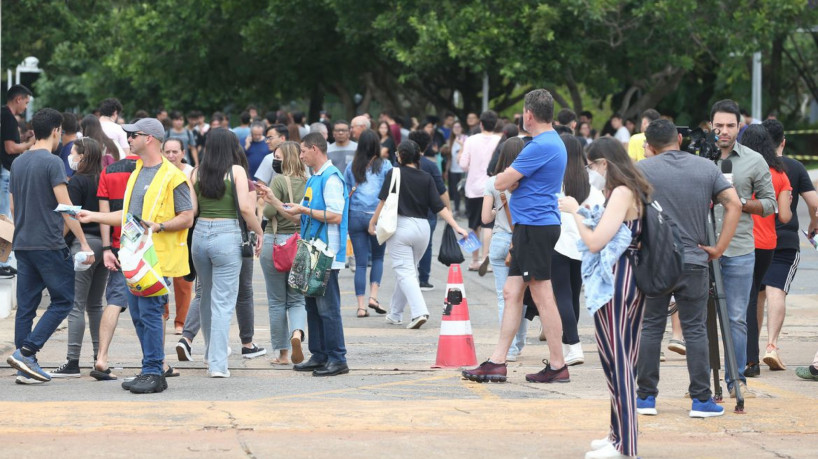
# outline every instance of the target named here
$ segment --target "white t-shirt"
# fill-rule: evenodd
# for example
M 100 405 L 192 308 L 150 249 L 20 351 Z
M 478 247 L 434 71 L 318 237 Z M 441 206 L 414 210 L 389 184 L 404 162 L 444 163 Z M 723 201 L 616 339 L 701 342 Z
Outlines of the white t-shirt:
M 109 121 L 100 119 L 101 128 L 106 135 L 111 139 L 112 139 L 119 149 L 120 157 L 124 157 L 123 152 L 130 147 L 129 146 L 126 132 L 123 129 L 119 124 Z
M 574 216 L 568 213 L 561 212 L 561 231 L 560 236 L 555 246 L 555 251 L 569 258 L 576 260 L 581 260 L 581 255 L 577 247 L 577 243 L 580 239 L 576 222 Z M 598 204 L 604 206 L 605 199 L 603 193 L 595 187 L 591 185 L 589 196 L 581 205 L 583 206 L 587 205 L 591 207 Z
M 616 131 L 616 132 L 614 137 L 618 140 L 623 143 L 625 143 L 629 142 L 631 135 L 627 128 L 623 126 Z

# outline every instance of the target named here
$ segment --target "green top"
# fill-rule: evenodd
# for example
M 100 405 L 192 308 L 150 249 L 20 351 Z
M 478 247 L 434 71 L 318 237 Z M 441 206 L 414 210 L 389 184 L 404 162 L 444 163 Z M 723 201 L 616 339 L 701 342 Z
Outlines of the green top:
M 732 180 L 738 196 L 748 201 L 752 199 L 759 200 L 763 207 L 762 218 L 775 213 L 777 204 L 769 167 L 762 156 L 751 149 L 736 142 L 728 157 L 732 163 Z M 751 214 L 742 211 L 736 231 L 724 255 L 728 257 L 735 257 L 753 253 L 755 249 L 753 228 L 754 222 Z M 722 205 L 715 205 L 714 210 L 716 221 L 716 237 L 720 235 L 723 222 L 724 209 Z M 723 161 L 720 157 L 717 162 L 720 169 Z
M 237 212 L 234 197 L 234 188 L 229 180 L 225 178 L 225 192 L 221 199 L 216 199 L 204 197 L 200 191 L 200 182 L 197 181 L 194 186 L 198 202 L 199 210 L 199 218 L 218 218 L 237 219 Z
M 290 198 L 287 183 L 283 175 L 277 174 L 269 185 L 275 197 L 279 199 L 282 203 L 287 203 L 291 202 L 300 204 L 304 197 L 306 185 L 306 180 L 298 177 L 290 177 L 293 195 L 291 201 Z M 277 233 L 286 234 L 293 234 L 300 231 L 300 224 L 291 222 L 278 212 L 274 206 L 268 204 L 265 208 L 263 214 L 271 222 L 266 226 L 265 233 L 269 234 L 273 234 L 273 220 L 277 221 Z

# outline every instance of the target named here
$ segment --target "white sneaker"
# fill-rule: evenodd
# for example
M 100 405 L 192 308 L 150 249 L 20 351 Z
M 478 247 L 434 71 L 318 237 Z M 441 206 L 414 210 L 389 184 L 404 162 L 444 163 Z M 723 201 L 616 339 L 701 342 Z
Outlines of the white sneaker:
M 580 343 L 570 345 L 562 344 L 565 364 L 569 366 L 584 364 L 584 354 Z
M 394 325 L 400 325 L 402 324 L 402 320 L 400 319 L 396 320 L 387 315 L 385 318 L 386 323 Z
M 614 447 L 612 443 L 610 443 L 605 446 L 597 450 L 590 451 L 586 453 L 585 458 L 586 459 L 617 458 L 621 458 L 628 457 L 623 455 Z
M 591 441 L 591 449 L 594 450 L 598 450 L 612 444 L 610 437 L 604 437 L 606 438 Z
M 211 372 L 209 373 L 209 377 L 214 378 L 230 378 L 230 373 L 228 369 L 226 372 L 221 372 L 217 371 Z
M 429 316 L 427 315 L 422 315 L 412 319 L 410 323 L 405 327 L 408 329 L 417 329 L 421 328 L 421 326 L 427 322 Z
M 509 362 L 516 362 L 518 356 L 515 354 L 508 354 L 506 358 L 506 361 Z

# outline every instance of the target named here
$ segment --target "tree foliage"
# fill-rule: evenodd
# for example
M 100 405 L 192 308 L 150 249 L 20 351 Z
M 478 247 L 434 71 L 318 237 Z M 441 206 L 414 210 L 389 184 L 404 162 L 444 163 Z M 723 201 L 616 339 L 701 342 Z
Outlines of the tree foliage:
M 237 110 L 250 102 L 273 109 L 294 99 L 310 100 L 314 115 L 329 96 L 342 102 L 347 117 L 372 108 L 374 102 L 399 114 L 452 111 L 462 115 L 480 108 L 483 74 L 489 77 L 492 107 L 501 110 L 516 105 L 527 87 L 548 87 L 561 105 L 580 111 L 589 98 L 631 118 L 650 106 L 692 121 L 700 118 L 715 98 L 730 97 L 748 105 L 751 55 L 755 50 L 764 53 L 765 108 L 798 114 L 806 98 L 818 96 L 818 34 L 811 31 L 818 22 L 818 12 L 805 0 L 749 0 L 702 3 L 692 0 L 518 0 L 514 2 L 490 2 L 483 0 L 302 0 L 223 0 L 215 3 L 192 0 L 67 0 L 50 2 L 46 9 L 39 0 L 23 0 L 3 3 L 2 66 L 10 69 L 28 55 L 37 55 L 46 74 L 35 85 L 39 99 L 55 107 L 89 109 L 105 97 L 118 96 L 129 109 L 162 107 Z

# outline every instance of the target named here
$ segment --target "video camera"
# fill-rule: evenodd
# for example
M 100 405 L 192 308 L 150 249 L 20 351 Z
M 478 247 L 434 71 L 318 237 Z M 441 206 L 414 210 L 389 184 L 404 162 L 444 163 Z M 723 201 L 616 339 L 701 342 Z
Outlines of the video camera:
M 699 127 L 692 129 L 686 126 L 677 126 L 677 131 L 683 136 L 681 149 L 695 155 L 703 157 L 716 162 L 720 156 L 720 151 L 716 144 L 718 132 L 713 131 L 707 132 Z

